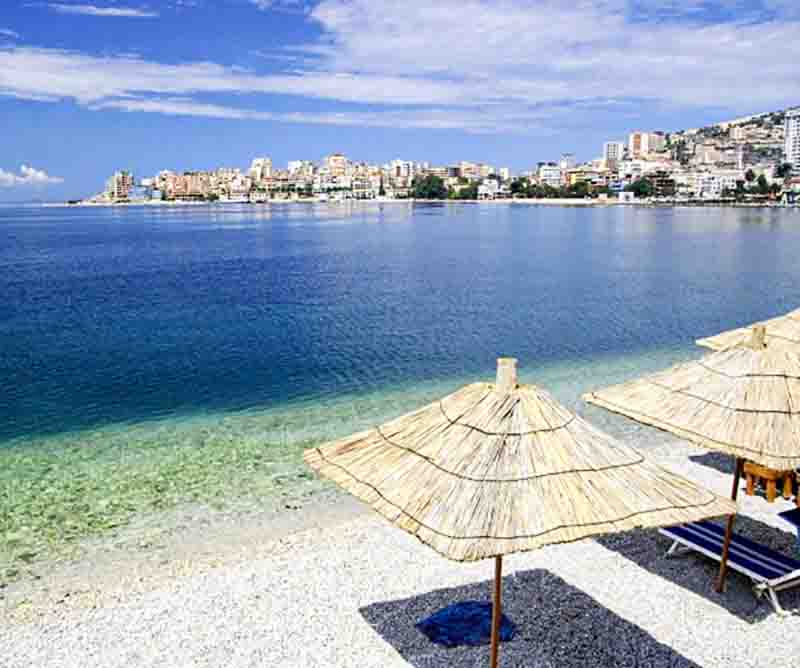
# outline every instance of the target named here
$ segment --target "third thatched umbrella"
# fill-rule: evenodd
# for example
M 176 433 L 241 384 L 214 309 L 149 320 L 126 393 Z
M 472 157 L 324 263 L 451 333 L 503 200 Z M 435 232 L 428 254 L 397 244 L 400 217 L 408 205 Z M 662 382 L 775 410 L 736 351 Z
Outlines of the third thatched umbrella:
M 517 384 L 515 359 L 499 359 L 496 383 L 474 383 L 430 405 L 378 427 L 307 451 L 304 459 L 314 469 L 370 505 L 376 511 L 447 558 L 461 562 L 495 558 L 495 588 L 492 612 L 491 665 L 496 667 L 501 604 L 502 556 L 551 544 L 576 541 L 593 535 L 686 522 L 733 513 L 736 505 L 646 460 L 639 452 L 611 438 L 563 407 L 539 387 Z
M 736 499 L 744 461 L 749 460 L 771 469 L 790 471 L 800 466 L 800 355 L 786 348 L 765 345 L 764 326 L 754 327 L 748 344 L 709 354 L 698 360 L 684 363 L 642 378 L 587 394 L 584 398 L 589 402 L 674 434 L 709 449 L 729 453 L 736 458 L 732 497 Z M 735 515 L 730 515 L 728 522 L 717 590 L 723 590 L 728 553 Z
M 800 351 L 800 309 L 798 309 L 777 317 L 758 323 L 754 323 L 745 327 L 729 330 L 710 337 L 698 339 L 696 343 L 701 346 L 718 351 L 741 345 L 750 338 L 754 326 L 763 326 L 765 330 L 765 342 L 770 348 L 785 347 L 793 347 Z

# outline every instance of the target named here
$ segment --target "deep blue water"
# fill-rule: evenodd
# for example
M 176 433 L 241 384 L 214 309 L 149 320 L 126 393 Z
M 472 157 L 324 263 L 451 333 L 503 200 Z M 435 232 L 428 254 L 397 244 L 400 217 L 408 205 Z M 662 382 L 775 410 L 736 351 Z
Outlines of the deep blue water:
M 793 210 L 601 208 L 568 208 L 497 205 L 430 205 L 378 204 L 146 208 L 0 208 L 0 441 L 196 411 L 223 411 L 276 406 L 295 400 L 325 401 L 329 397 L 449 377 L 492 376 L 497 355 L 516 355 L 524 367 L 642 353 L 652 349 L 687 349 L 695 338 L 795 308 L 800 304 L 800 212 Z

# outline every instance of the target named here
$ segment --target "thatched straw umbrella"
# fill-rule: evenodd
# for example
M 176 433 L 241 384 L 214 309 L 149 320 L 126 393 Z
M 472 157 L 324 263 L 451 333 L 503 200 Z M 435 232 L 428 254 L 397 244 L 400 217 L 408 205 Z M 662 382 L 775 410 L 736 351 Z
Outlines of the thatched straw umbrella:
M 516 359 L 499 359 L 496 383 L 474 383 L 428 406 L 380 426 L 305 452 L 305 460 L 312 468 L 371 506 L 374 510 L 445 557 L 461 562 L 495 558 L 495 584 L 492 627 L 492 668 L 496 667 L 501 606 L 502 556 L 601 534 L 691 521 L 733 513 L 736 505 L 647 461 L 641 453 L 611 438 L 563 407 L 539 387 L 517 384 Z
M 786 348 L 765 346 L 765 327 L 757 325 L 746 345 L 709 354 L 698 360 L 676 365 L 664 371 L 584 395 L 585 400 L 643 423 L 669 432 L 703 447 L 733 455 L 736 459 L 732 498 L 736 499 L 745 458 L 772 469 L 790 470 L 800 466 L 800 356 Z M 730 515 L 717 588 L 720 592 L 724 587 L 728 552 L 735 515 Z
M 781 316 L 743 327 L 734 329 L 709 337 L 700 339 L 696 341 L 698 345 L 718 351 L 741 345 L 749 339 L 753 327 L 761 325 L 765 327 L 766 333 L 765 341 L 770 348 L 785 347 L 796 347 L 800 352 L 800 308 Z

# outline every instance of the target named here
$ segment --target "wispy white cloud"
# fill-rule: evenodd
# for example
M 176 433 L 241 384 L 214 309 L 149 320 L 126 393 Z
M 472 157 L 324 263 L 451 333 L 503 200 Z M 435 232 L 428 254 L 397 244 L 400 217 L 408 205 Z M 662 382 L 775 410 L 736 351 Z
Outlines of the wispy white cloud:
M 133 55 L 104 57 L 69 51 L 28 47 L 0 48 L 0 94 L 39 100 L 72 100 L 92 108 L 237 119 L 338 124 L 460 128 L 472 132 L 509 131 L 528 132 L 567 127 L 661 109 L 715 109 L 740 114 L 795 104 L 800 94 L 796 63 L 800 61 L 800 17 L 789 0 L 748 0 L 747 20 L 741 19 L 745 0 L 576 0 L 570 4 L 554 0 L 437 0 L 436 4 L 421 0 L 321 0 L 308 14 L 320 35 L 314 42 L 283 48 L 276 55 L 299 56 L 269 73 L 211 62 L 162 63 Z M 264 94 L 316 99 L 315 113 L 274 113 L 257 107 Z M 265 8 L 277 3 L 251 0 Z
M 115 110 L 127 112 L 146 112 L 177 116 L 198 117 L 248 121 L 266 121 L 322 125 L 376 127 L 405 127 L 425 129 L 457 129 L 479 134 L 496 132 L 501 122 L 514 133 L 529 133 L 536 128 L 533 115 L 528 112 L 518 116 L 506 113 L 501 119 L 495 114 L 476 115 L 470 110 L 454 110 L 450 108 L 427 109 L 410 115 L 403 110 L 360 112 L 351 111 L 337 112 L 270 112 L 198 102 L 188 98 L 167 98 L 151 99 L 125 98 L 101 101 L 93 104 L 89 108 L 96 110 Z M 543 120 L 553 109 L 541 109 L 537 115 Z
M 141 8 L 107 6 L 103 7 L 87 4 L 48 3 L 47 7 L 59 13 L 84 15 L 100 17 L 143 18 L 154 18 L 159 16 L 159 12 Z
M 0 28 L 0 37 L 7 37 L 13 39 L 18 39 L 21 37 L 20 34 L 10 29 L 4 28 Z
M 22 164 L 19 174 L 0 169 L 0 187 L 7 188 L 22 186 L 42 186 L 63 183 L 64 178 L 50 176 L 44 171 Z
M 143 93 L 178 95 L 212 93 L 250 93 L 281 94 L 357 103 L 409 105 L 426 104 L 452 104 L 470 101 L 459 86 L 420 78 L 311 71 L 273 75 L 259 75 L 249 71 L 208 62 L 198 62 L 173 65 L 144 60 L 133 55 L 110 57 L 97 57 L 67 51 L 23 47 L 0 50 L 0 91 L 13 91 L 19 98 L 27 95 L 63 99 L 71 98 L 86 104 L 109 98 L 139 96 Z

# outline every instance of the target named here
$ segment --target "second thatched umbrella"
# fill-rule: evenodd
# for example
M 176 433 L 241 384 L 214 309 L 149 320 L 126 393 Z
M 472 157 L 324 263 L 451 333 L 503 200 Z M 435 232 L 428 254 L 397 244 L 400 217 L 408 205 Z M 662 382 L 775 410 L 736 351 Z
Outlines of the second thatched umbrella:
M 741 345 L 750 339 L 753 326 L 763 326 L 765 330 L 765 342 L 770 348 L 789 347 L 800 351 L 800 309 L 798 309 L 774 318 L 740 328 L 729 330 L 710 337 L 703 338 L 696 341 L 698 345 L 718 351 L 727 349 Z
M 492 666 L 496 666 L 500 615 L 500 586 L 503 555 L 539 548 L 549 544 L 575 541 L 594 535 L 694 521 L 731 513 L 736 505 L 646 460 L 643 455 L 594 428 L 533 385 L 517 385 L 515 359 L 499 359 L 496 383 L 473 383 L 437 402 L 378 427 L 307 451 L 304 457 L 309 466 L 370 505 L 376 511 L 447 558 L 463 562 L 495 557 L 495 587 L 492 630 Z
M 646 424 L 662 429 L 701 446 L 733 455 L 736 459 L 732 498 L 736 498 L 744 461 L 749 460 L 771 469 L 787 471 L 800 467 L 800 355 L 786 348 L 765 345 L 765 327 L 757 325 L 745 345 L 709 354 L 697 360 L 677 365 L 661 372 L 584 395 L 587 401 Z M 731 514 L 728 523 L 717 590 L 723 589 L 734 518 Z

